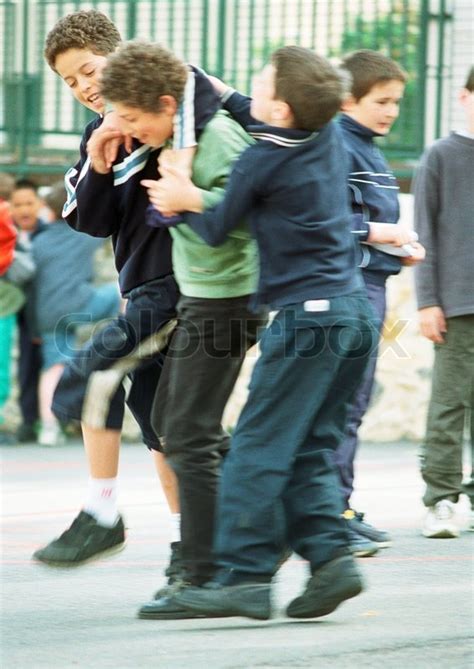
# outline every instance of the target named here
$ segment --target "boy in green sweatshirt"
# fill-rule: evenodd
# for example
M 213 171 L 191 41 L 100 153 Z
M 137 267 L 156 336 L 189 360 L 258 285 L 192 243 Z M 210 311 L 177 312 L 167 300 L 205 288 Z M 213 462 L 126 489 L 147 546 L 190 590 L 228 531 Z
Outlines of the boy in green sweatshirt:
M 208 580 L 212 570 L 212 549 L 215 509 L 220 463 L 229 446 L 229 436 L 221 426 L 223 411 L 239 373 L 246 351 L 256 342 L 258 328 L 265 323 L 264 314 L 250 311 L 248 304 L 257 283 L 257 249 L 243 221 L 220 248 L 211 248 L 186 225 L 173 230 L 173 268 L 182 296 L 177 307 L 179 324 L 171 342 L 155 400 L 153 425 L 164 446 L 167 457 L 178 477 L 181 512 L 181 546 L 185 581 L 199 585 Z M 173 138 L 173 119 L 177 104 L 173 97 L 148 85 L 163 67 L 165 49 L 157 45 L 136 42 L 126 44 L 110 57 L 102 78 L 102 94 L 114 107 L 123 125 L 123 131 L 151 146 L 165 146 Z M 225 112 L 219 112 L 208 123 L 200 138 L 192 169 L 193 182 L 198 186 L 207 206 L 214 206 L 221 198 L 234 161 L 252 141 L 242 128 Z M 195 615 L 177 604 L 170 593 L 145 605 L 139 612 L 140 617 L 164 619 L 187 618 Z M 154 209 L 150 207 L 148 224 L 154 225 Z M 154 183 L 143 181 L 145 187 Z

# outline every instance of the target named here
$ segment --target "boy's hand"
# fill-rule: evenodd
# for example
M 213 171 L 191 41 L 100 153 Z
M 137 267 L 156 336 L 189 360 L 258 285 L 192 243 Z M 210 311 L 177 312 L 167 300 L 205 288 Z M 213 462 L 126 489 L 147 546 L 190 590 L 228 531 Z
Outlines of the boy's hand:
M 431 306 L 419 310 L 420 327 L 422 335 L 437 344 L 442 344 L 445 342 L 444 335 L 447 331 L 447 326 L 443 310 L 437 306 Z
M 98 127 L 91 135 L 87 143 L 87 152 L 91 161 L 91 165 L 95 172 L 102 174 L 107 174 L 111 171 L 112 165 L 110 158 L 111 147 L 115 147 L 117 151 L 119 146 L 123 141 L 123 137 L 120 131 L 111 129 L 109 130 Z M 109 153 L 106 149 L 109 144 Z
M 176 212 L 191 211 L 199 213 L 203 210 L 201 194 L 186 174 L 179 170 L 173 167 L 164 165 L 159 168 L 163 178 L 157 181 L 149 180 L 142 180 L 141 184 L 147 188 L 150 201 L 155 208 L 165 215 L 171 215 Z
M 123 144 L 127 152 L 131 153 L 133 140 L 131 136 L 123 133 L 120 126 L 120 120 L 117 113 L 113 111 L 106 114 L 102 123 L 92 134 L 87 144 L 87 151 L 91 161 L 93 169 L 98 173 L 105 174 L 109 172 L 117 157 L 119 147 Z
M 406 246 L 410 248 L 410 256 L 405 257 L 401 258 L 402 265 L 407 266 L 414 266 L 418 264 L 424 260 L 426 255 L 426 251 L 423 245 L 417 242 L 413 241 Z
M 207 76 L 216 91 L 219 95 L 223 95 L 230 87 L 217 77 L 207 74 Z
M 394 246 L 402 246 L 416 241 L 418 237 L 415 232 L 404 226 L 399 224 L 393 224 L 374 222 L 369 222 L 370 230 L 367 240 L 369 242 L 391 244 Z
M 189 147 L 178 150 L 166 148 L 167 149 L 162 149 L 157 159 L 159 172 L 163 177 L 162 168 L 170 167 L 174 167 L 187 176 L 191 178 L 192 170 L 192 164 L 194 156 L 196 152 L 196 147 Z

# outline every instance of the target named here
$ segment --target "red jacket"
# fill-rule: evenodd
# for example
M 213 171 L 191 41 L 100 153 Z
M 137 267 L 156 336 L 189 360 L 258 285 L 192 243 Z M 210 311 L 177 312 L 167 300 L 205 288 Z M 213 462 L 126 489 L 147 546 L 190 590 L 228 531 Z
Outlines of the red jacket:
M 8 202 L 0 199 L 0 276 L 6 273 L 13 260 L 15 246 L 17 233 L 9 212 Z

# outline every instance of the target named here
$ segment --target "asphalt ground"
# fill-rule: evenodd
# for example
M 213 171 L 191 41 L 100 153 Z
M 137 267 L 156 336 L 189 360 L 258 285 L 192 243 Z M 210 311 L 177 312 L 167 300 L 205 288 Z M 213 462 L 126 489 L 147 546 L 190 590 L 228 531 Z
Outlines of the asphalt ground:
M 137 620 L 136 611 L 164 581 L 163 570 L 167 563 L 171 527 L 166 505 L 155 477 L 150 455 L 139 444 L 123 446 L 120 471 L 120 506 L 129 529 L 127 549 L 115 557 L 70 570 L 54 569 L 31 562 L 32 551 L 64 531 L 78 512 L 88 483 L 82 446 L 77 442 L 53 449 L 30 445 L 2 448 L 1 509 L 1 669 L 69 668 L 248 669 L 369 669 L 470 669 L 474 667 L 473 533 L 463 532 L 458 540 L 425 539 L 419 534 L 424 512 L 420 499 L 423 487 L 418 473 L 417 448 L 414 444 L 363 444 L 359 455 L 355 507 L 367 512 L 369 522 L 392 532 L 393 546 L 359 562 L 367 582 L 367 590 L 323 619 L 300 622 L 284 617 L 284 607 L 302 588 L 308 572 L 303 561 L 293 556 L 280 570 L 275 586 L 276 616 L 264 623 L 240 618 L 169 621 Z M 467 521 L 467 500 L 460 501 L 462 522 Z

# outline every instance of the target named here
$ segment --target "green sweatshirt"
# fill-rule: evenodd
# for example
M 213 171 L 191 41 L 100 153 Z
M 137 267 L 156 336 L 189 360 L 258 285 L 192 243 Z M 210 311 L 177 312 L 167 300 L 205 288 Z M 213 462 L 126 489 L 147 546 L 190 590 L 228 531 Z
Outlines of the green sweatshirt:
M 258 279 L 258 260 L 256 243 L 252 238 L 244 220 L 240 226 L 230 233 L 226 241 L 220 246 L 214 248 L 209 246 L 184 223 L 170 230 L 173 240 L 173 269 L 181 292 L 184 296 L 202 298 L 230 298 L 255 293 Z M 254 140 L 224 111 L 219 111 L 206 126 L 199 140 L 197 151 L 193 163 L 192 181 L 202 192 L 205 209 L 214 206 L 223 198 L 225 186 L 234 163 L 239 156 Z

